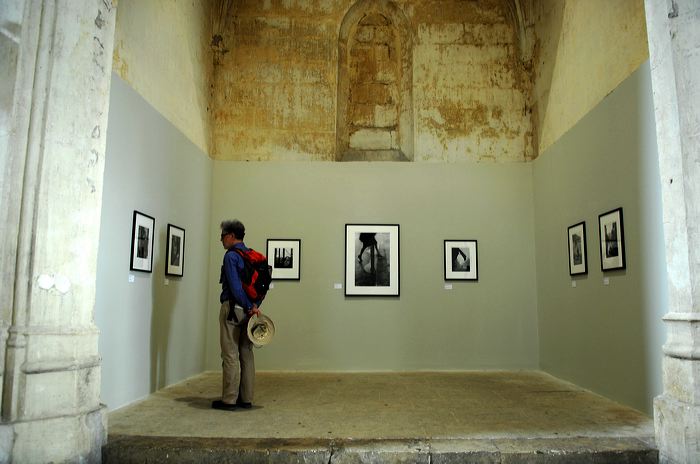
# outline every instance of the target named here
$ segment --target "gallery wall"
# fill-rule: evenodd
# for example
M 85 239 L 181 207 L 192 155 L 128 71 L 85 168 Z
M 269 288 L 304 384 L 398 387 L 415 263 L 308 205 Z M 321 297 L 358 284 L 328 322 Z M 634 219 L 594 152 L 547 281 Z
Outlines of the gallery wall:
M 128 404 L 155 390 L 206 370 L 220 370 L 217 324 L 220 262 L 223 252 L 217 236 L 220 220 L 237 217 L 247 223 L 247 244 L 265 252 L 267 238 L 301 239 L 301 280 L 276 282 L 262 308 L 274 320 L 278 330 L 273 344 L 256 352 L 259 370 L 371 371 L 538 368 L 649 413 L 652 398 L 661 391 L 661 348 L 665 334 L 661 321 L 666 305 L 666 276 L 653 110 L 647 62 L 535 162 L 526 164 L 434 163 L 212 162 L 118 77 L 113 77 L 97 281 L 96 322 L 101 331 L 102 399 L 112 409 Z M 400 224 L 400 296 L 396 298 L 347 297 L 334 284 L 344 284 L 344 230 L 347 223 Z M 623 206 L 628 269 L 601 273 L 597 231 L 598 214 Z M 443 243 L 443 239 L 478 239 L 479 281 L 452 282 L 449 290 L 443 278 Z M 134 208 L 157 218 L 154 273 L 129 272 L 130 235 Z M 186 229 L 185 276 L 164 282 L 165 233 L 168 221 Z M 566 227 L 582 220 L 587 221 L 588 275 L 571 279 L 568 272 Z
M 220 370 L 217 317 L 220 287 L 217 283 L 223 252 L 217 232 L 222 219 L 239 218 L 247 226 L 246 245 L 265 251 L 267 238 L 301 239 L 301 277 L 299 281 L 277 281 L 261 308 L 274 320 L 277 330 L 273 343 L 256 352 L 256 367 L 262 370 L 381 371 L 538 368 L 538 358 L 532 179 L 531 164 L 429 163 L 334 163 L 276 162 L 256 163 L 216 161 L 213 167 L 212 209 L 211 216 L 209 300 L 207 311 L 207 369 Z M 344 297 L 344 289 L 334 289 L 334 283 L 344 284 L 345 223 L 400 224 L 400 297 Z M 453 281 L 451 290 L 445 289 L 443 266 L 443 243 L 443 239 L 478 239 L 478 282 Z
M 635 72 L 533 163 L 536 231 L 540 367 L 547 372 L 651 414 L 653 397 L 661 393 L 661 347 L 665 340 L 665 330 L 661 319 L 666 311 L 667 289 L 657 148 L 649 65 L 648 60 Z M 626 270 L 601 272 L 597 215 L 622 206 L 626 255 Z M 567 227 L 582 221 L 586 221 L 588 275 L 570 277 L 568 267 Z
M 212 161 L 120 78 L 114 73 L 112 79 L 97 279 L 95 321 L 100 330 L 99 351 L 102 358 L 102 382 L 101 399 L 111 409 L 133 402 L 158 389 L 204 371 L 206 281 L 209 262 L 209 210 Z M 153 273 L 130 271 L 130 254 L 132 222 L 134 209 L 156 218 L 153 254 Z M 185 229 L 184 276 L 165 279 L 166 230 L 168 222 Z

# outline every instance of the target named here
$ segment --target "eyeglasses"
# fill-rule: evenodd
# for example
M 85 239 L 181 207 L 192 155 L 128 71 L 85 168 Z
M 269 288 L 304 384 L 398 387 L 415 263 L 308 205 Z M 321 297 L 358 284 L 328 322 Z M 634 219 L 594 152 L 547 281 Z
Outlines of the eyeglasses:
M 221 233 L 220 240 L 223 240 L 225 236 L 229 235 L 231 233 Z

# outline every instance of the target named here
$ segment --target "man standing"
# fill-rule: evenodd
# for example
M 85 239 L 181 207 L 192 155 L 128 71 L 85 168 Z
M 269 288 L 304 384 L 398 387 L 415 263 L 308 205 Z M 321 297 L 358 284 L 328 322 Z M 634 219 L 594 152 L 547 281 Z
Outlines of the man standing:
M 247 334 L 247 324 L 251 315 L 260 314 L 258 306 L 262 301 L 251 301 L 243 289 L 240 275 L 244 268 L 244 260 L 236 250 L 248 251 L 243 241 L 245 234 L 245 226 L 239 221 L 234 219 L 221 222 L 221 242 L 226 251 L 223 260 L 220 279 L 222 290 L 220 297 L 221 307 L 219 316 L 220 330 L 220 340 L 223 376 L 222 398 L 212 402 L 212 408 L 231 411 L 240 408 L 251 409 L 253 398 L 255 372 L 253 346 Z

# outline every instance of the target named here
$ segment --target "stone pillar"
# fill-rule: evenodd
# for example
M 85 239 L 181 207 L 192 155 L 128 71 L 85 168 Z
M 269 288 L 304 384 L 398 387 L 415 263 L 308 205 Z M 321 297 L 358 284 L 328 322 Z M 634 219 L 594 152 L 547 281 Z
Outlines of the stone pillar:
M 15 81 L 17 73 L 17 65 L 24 0 L 9 0 L 0 3 L 0 173 L 8 172 L 10 168 L 8 147 L 10 140 Z M 5 349 L 12 317 L 11 309 L 12 303 L 14 272 L 14 261 L 16 249 L 16 227 L 7 227 L 10 223 L 17 224 L 18 210 L 4 207 L 0 207 L 0 276 L 0 345 L 0 399 L 2 395 L 2 386 L 4 374 Z M 0 205 L 9 205 L 14 186 L 11 178 L 0 177 Z
M 669 309 L 664 319 L 668 332 L 667 341 L 663 348 L 663 394 L 655 399 L 654 410 L 657 443 L 662 463 L 700 463 L 700 2 L 696 0 L 645 0 L 646 13 L 649 42 L 663 202 L 664 225 L 669 286 Z
M 2 160 L 0 227 L 2 231 L 2 287 L 0 312 L 7 339 L 3 370 L 2 421 L 0 428 L 0 462 L 99 462 L 106 435 L 106 410 L 100 403 L 100 362 L 97 343 L 98 332 L 93 319 L 106 131 L 116 8 L 112 0 L 8 0 L 24 4 L 20 28 L 7 157 Z

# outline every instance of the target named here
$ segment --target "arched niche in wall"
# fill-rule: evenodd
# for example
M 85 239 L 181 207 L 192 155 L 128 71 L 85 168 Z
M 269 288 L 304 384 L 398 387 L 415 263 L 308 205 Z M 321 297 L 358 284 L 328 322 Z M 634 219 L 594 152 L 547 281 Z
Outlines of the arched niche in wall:
M 412 61 L 412 36 L 409 22 L 404 14 L 396 4 L 387 0 L 360 0 L 353 5 L 346 14 L 340 27 L 339 40 L 336 160 L 341 161 L 413 161 Z

